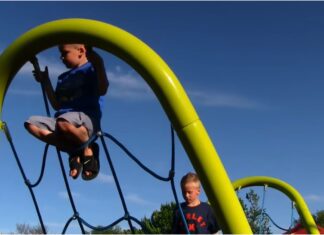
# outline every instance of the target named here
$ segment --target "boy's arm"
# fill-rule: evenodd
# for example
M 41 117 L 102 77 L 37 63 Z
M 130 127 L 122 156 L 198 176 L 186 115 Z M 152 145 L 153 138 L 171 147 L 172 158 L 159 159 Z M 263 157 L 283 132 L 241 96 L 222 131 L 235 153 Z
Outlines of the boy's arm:
M 34 71 L 34 74 L 36 81 L 40 82 L 44 88 L 48 98 L 53 108 L 53 109 L 58 110 L 59 108 L 59 104 L 57 101 L 54 89 L 49 78 L 48 72 L 48 68 L 46 65 L 45 70 L 46 71 Z
M 97 53 L 91 49 L 92 50 L 88 50 L 87 57 L 94 67 L 96 71 L 98 80 L 98 91 L 100 96 L 105 95 L 108 89 L 109 83 L 108 78 L 106 73 L 105 68 L 104 62 L 98 53 Z

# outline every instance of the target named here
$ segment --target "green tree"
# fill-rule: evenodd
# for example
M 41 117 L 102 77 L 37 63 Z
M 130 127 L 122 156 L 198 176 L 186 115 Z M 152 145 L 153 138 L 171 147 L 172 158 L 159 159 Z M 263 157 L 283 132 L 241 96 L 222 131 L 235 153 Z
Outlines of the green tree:
M 44 234 L 42 229 L 41 225 L 32 226 L 27 224 L 16 224 L 16 233 L 21 234 Z M 45 229 L 47 230 L 46 227 Z
M 324 210 L 319 210 L 321 211 L 317 211 L 313 216 L 316 223 L 316 224 L 321 226 L 324 227 Z
M 266 212 L 266 209 L 262 209 L 259 205 L 259 200 L 260 198 L 256 192 L 252 189 L 250 189 L 250 190 L 246 195 L 246 199 L 248 203 L 248 205 L 243 202 L 245 201 L 240 198 L 239 199 L 240 201 L 247 218 L 253 233 L 255 234 L 258 233 L 263 233 L 267 234 L 271 233 L 269 219 L 266 215 L 261 215 Z
M 105 230 L 93 230 L 92 229 L 91 234 L 123 234 L 123 231 L 120 226 L 117 225 Z M 99 227 L 100 229 L 100 226 Z
M 114 226 L 108 229 L 104 230 L 93 230 L 92 229 L 91 234 L 132 234 L 132 231 L 129 229 L 123 229 L 119 226 L 118 225 Z M 135 232 L 135 234 L 139 234 L 143 232 L 141 231 L 143 230 L 134 228 Z
M 150 218 L 145 217 L 140 221 L 143 225 L 143 230 L 145 233 L 152 234 L 170 234 L 172 230 L 173 211 L 176 207 L 175 203 L 171 202 L 171 203 L 162 204 L 160 208 L 160 210 L 157 210 L 153 212 Z

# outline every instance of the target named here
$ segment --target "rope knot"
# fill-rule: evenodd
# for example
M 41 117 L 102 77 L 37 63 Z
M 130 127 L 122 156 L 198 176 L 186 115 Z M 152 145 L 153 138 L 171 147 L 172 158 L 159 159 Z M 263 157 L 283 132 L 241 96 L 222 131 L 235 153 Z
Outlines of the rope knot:
M 75 220 L 79 218 L 79 213 L 77 212 L 73 215 L 72 219 Z
M 25 183 L 29 188 L 31 185 L 31 183 L 29 179 L 27 179 L 26 178 Z
M 174 178 L 175 174 L 175 171 L 174 170 L 170 170 L 169 173 L 169 179 L 170 179 Z

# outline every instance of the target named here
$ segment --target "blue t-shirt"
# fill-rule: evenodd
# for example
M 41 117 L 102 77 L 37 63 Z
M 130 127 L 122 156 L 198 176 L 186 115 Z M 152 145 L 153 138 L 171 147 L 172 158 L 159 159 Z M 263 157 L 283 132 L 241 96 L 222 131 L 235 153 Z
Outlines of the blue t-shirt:
M 202 202 L 198 206 L 192 207 L 188 207 L 185 203 L 181 203 L 181 207 L 188 226 L 188 229 L 191 234 L 211 234 L 216 233 L 219 229 L 218 225 L 211 207 L 208 203 Z M 178 209 L 175 210 L 173 219 L 172 234 L 182 234 L 186 233 L 186 231 L 179 212 Z
M 100 97 L 98 93 L 98 80 L 96 72 L 93 66 L 89 61 L 87 63 L 77 68 L 74 68 L 68 71 L 61 74 L 58 78 L 57 85 L 55 91 L 56 96 L 58 101 L 60 105 L 60 109 L 55 113 L 55 117 L 67 112 L 77 111 L 78 112 L 83 112 L 93 119 L 99 122 L 102 115 L 102 111 L 103 97 Z

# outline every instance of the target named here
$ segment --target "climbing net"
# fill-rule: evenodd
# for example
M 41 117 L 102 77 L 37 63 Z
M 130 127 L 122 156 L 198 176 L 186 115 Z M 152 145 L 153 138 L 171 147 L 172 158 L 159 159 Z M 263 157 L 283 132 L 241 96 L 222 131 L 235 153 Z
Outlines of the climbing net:
M 109 229 L 123 221 L 127 221 L 131 231 L 135 234 L 135 229 L 133 223 L 134 222 L 141 226 L 141 227 L 145 233 L 145 228 L 141 222 L 141 221 L 131 215 L 128 209 L 122 189 L 111 157 L 107 146 L 106 139 L 109 140 L 120 148 L 126 155 L 131 160 L 142 169 L 150 175 L 158 180 L 166 182 L 170 182 L 172 192 L 183 223 L 185 226 L 187 234 L 189 234 L 188 228 L 178 199 L 174 181 L 175 171 L 175 145 L 174 131 L 171 125 L 171 164 L 168 176 L 164 177 L 156 173 L 146 166 L 119 141 L 112 135 L 101 130 L 91 136 L 87 142 L 77 149 L 82 149 L 98 139 L 100 139 L 103 148 L 119 195 L 124 213 L 124 215 L 106 226 L 94 226 L 86 221 L 79 213 L 76 206 L 73 198 L 63 162 L 61 152 L 56 148 L 57 155 L 69 200 L 73 213 L 71 217 L 67 221 L 61 233 L 65 234 L 71 222 L 76 220 L 78 222 L 81 232 L 85 234 L 85 226 L 93 230 L 102 231 Z M 4 132 L 9 143 L 20 172 L 32 198 L 41 227 L 44 234 L 47 234 L 46 229 L 34 190 L 41 182 L 44 174 L 49 144 L 46 144 L 44 150 L 40 173 L 36 181 L 33 184 L 27 177 L 16 150 L 12 136 L 10 133 L 9 128 L 6 122 L 2 122 L 1 128 Z M 42 90 L 45 108 L 46 110 L 47 116 L 51 116 L 50 114 L 48 102 L 43 85 Z M 36 56 L 30 61 L 33 65 L 35 70 L 40 70 Z

